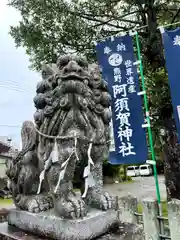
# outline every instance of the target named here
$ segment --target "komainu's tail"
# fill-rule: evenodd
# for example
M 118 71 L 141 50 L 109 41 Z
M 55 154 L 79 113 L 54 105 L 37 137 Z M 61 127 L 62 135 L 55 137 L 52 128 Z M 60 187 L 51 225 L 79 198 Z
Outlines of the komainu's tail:
M 17 189 L 18 183 L 19 175 L 21 168 L 21 161 L 26 153 L 35 149 L 36 143 L 36 130 L 34 125 L 33 122 L 29 121 L 25 121 L 22 126 L 21 134 L 22 142 L 22 148 L 20 152 L 9 162 L 7 167 L 6 174 L 8 177 L 11 184 L 8 185 L 11 186 L 10 189 L 14 194 L 12 195 L 17 195 L 18 193 L 18 187 Z
M 32 151 L 35 148 L 36 144 L 36 135 L 37 137 L 35 126 L 33 122 L 29 121 L 25 121 L 22 126 L 21 133 L 22 145 L 22 149 L 19 153 L 14 160 L 16 162 L 20 160 L 28 151 Z

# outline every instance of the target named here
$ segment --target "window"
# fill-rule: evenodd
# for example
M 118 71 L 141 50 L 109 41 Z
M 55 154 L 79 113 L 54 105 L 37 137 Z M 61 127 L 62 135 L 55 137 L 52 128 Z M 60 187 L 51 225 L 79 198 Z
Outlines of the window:
M 134 167 L 128 167 L 127 170 L 134 170 Z
M 146 166 L 141 166 L 141 168 L 139 169 L 143 170 L 147 170 L 149 168 Z

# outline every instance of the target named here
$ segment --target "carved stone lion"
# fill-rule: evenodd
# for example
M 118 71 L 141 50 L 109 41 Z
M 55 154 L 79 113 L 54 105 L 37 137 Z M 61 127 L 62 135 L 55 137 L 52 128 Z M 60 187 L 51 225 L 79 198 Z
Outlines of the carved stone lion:
M 42 74 L 42 81 L 37 84 L 37 94 L 34 99 L 35 106 L 37 110 L 34 116 L 35 124 L 28 121 L 24 122 L 22 128 L 22 150 L 9 166 L 7 172 L 9 178 L 15 204 L 20 209 L 32 212 L 38 212 L 47 210 L 53 207 L 57 216 L 68 218 L 78 218 L 87 215 L 87 206 L 91 206 L 98 209 L 106 210 L 114 207 L 114 200 L 108 193 L 103 191 L 103 181 L 102 168 L 103 160 L 108 157 L 109 145 L 109 124 L 111 117 L 110 104 L 111 98 L 107 90 L 107 86 L 106 82 L 102 80 L 98 66 L 94 64 L 89 65 L 84 58 L 66 55 L 59 58 L 56 64 L 48 65 L 43 65 Z M 82 184 L 81 189 L 82 197 L 78 197 L 73 191 L 73 179 L 76 166 L 79 166 L 79 175 Z

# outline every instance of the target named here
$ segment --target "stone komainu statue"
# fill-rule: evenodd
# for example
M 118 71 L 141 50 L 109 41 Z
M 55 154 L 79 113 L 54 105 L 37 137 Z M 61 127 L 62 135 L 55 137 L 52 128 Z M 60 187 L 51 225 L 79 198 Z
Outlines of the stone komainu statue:
M 37 110 L 34 116 L 35 124 L 29 121 L 24 122 L 22 128 L 22 150 L 9 166 L 7 172 L 9 179 L 14 201 L 17 208 L 27 211 L 34 212 L 39 212 L 54 208 L 56 215 L 67 218 L 78 218 L 87 215 L 87 205 L 99 209 L 105 210 L 114 207 L 114 200 L 108 193 L 103 191 L 103 183 L 102 168 L 103 160 L 108 157 L 109 145 L 109 124 L 111 117 L 110 104 L 111 98 L 107 90 L 106 82 L 101 79 L 100 72 L 96 64 L 89 65 L 83 58 L 65 55 L 59 58 L 56 64 L 48 65 L 44 65 L 42 71 L 42 81 L 37 84 L 37 94 L 34 99 L 35 106 Z M 79 198 L 73 191 L 73 184 L 74 172 L 79 165 L 79 177 L 82 183 L 81 190 L 82 195 Z

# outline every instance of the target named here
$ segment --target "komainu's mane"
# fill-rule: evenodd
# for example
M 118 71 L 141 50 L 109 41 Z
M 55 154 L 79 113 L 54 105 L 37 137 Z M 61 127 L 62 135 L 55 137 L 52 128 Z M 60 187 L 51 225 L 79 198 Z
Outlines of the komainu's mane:
M 101 78 L 101 74 L 97 65 L 93 64 L 89 65 L 85 70 L 87 77 L 83 81 L 79 81 L 75 78 L 68 77 L 66 82 L 62 80 L 62 72 L 59 66 L 59 61 L 57 64 L 49 65 L 43 65 L 42 76 L 42 81 L 38 83 L 36 92 L 38 92 L 34 99 L 35 106 L 37 110 L 34 115 L 35 122 L 39 131 L 47 135 L 56 136 L 64 133 L 66 128 L 68 128 L 71 123 L 71 118 L 76 118 L 79 124 L 78 128 L 82 128 L 91 134 L 96 134 L 96 138 L 103 141 L 109 140 L 109 124 L 111 116 L 110 103 L 111 98 L 108 92 L 106 82 Z M 75 98 L 72 101 L 72 93 L 74 93 Z M 76 105 L 76 111 L 71 110 Z M 76 59 L 77 63 L 80 60 Z M 76 116 L 72 115 L 76 113 Z

